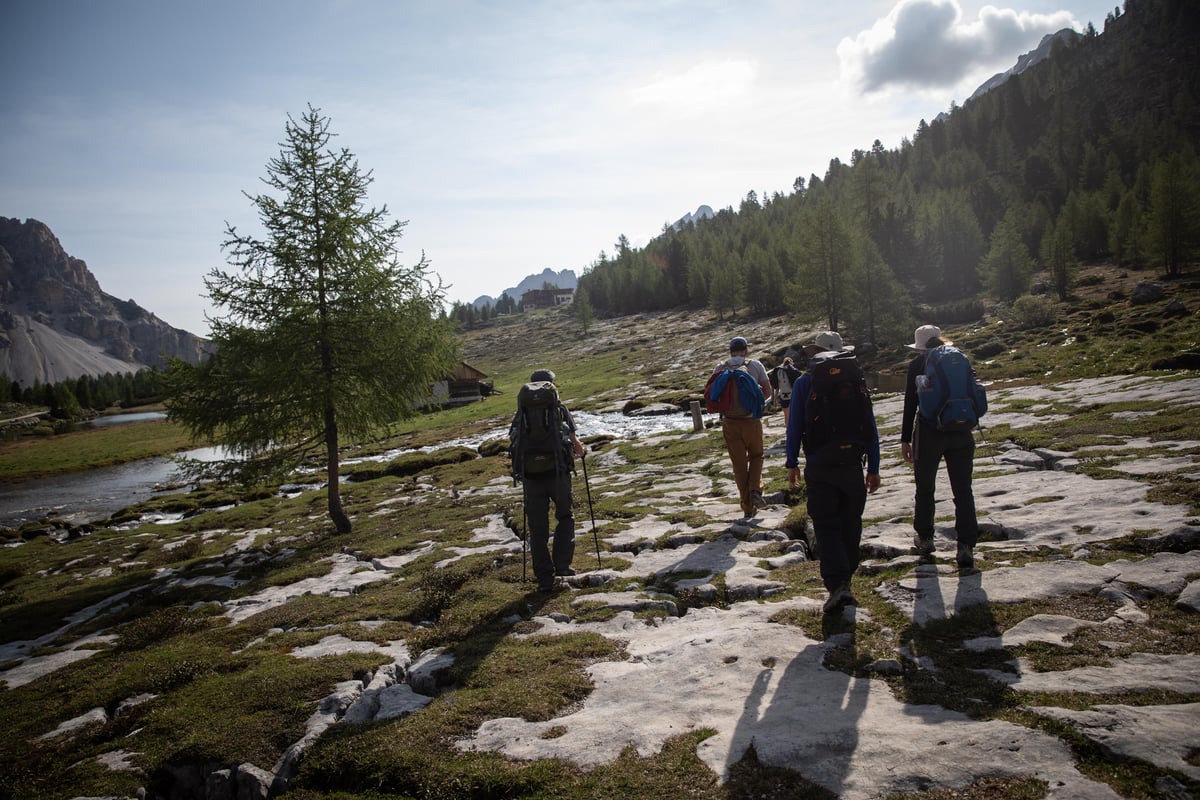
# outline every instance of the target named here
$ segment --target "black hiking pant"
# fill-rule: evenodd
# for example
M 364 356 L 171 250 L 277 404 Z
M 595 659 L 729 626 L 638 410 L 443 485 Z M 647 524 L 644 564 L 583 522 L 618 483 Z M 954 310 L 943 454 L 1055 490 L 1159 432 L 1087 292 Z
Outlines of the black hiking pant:
M 566 574 L 570 568 L 575 548 L 575 531 L 571 477 L 571 471 L 563 470 L 556 474 L 552 473 L 542 477 L 527 476 L 524 480 L 525 505 L 528 525 L 529 546 L 534 574 L 540 588 L 547 588 L 553 584 L 555 574 Z M 550 503 L 554 503 L 556 523 L 553 533 L 552 550 L 550 544 Z
M 975 444 L 973 431 L 940 431 L 934 425 L 924 422 L 918 415 L 913 437 L 915 490 L 913 530 L 922 538 L 933 537 L 935 528 L 936 482 L 939 465 L 945 460 L 955 508 L 955 525 L 958 543 L 972 548 L 976 545 L 979 531 L 972 485 Z
M 815 532 L 821 577 L 827 591 L 832 592 L 839 586 L 849 583 L 860 562 L 860 546 L 862 534 L 862 517 L 867 497 L 864 475 L 861 466 L 852 465 L 805 465 L 804 479 L 807 489 L 807 511 Z

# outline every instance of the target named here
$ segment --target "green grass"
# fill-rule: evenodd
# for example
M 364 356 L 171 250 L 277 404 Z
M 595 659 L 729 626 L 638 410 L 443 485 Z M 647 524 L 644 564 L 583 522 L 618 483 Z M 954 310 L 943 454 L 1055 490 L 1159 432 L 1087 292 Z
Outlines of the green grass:
M 0 481 L 24 480 L 69 472 L 75 472 L 115 465 L 152 457 L 168 455 L 201 446 L 194 443 L 182 427 L 170 421 L 158 420 L 89 428 L 48 437 L 24 438 L 0 442 Z

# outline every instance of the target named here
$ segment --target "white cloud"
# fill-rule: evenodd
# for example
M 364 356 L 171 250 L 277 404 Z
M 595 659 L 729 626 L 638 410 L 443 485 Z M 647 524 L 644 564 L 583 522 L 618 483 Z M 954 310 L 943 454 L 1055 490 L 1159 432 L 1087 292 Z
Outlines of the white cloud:
M 631 92 L 631 98 L 635 105 L 646 106 L 663 111 L 693 115 L 701 115 L 725 109 L 731 104 L 744 100 L 753 89 L 758 70 L 757 64 L 749 60 L 726 58 L 728 59 L 702 61 L 680 72 L 657 75 L 649 82 L 634 88 Z
M 844 38 L 837 47 L 844 78 L 865 92 L 878 92 L 889 88 L 930 89 L 951 87 L 981 71 L 998 71 L 1013 66 L 1014 54 L 1033 49 L 1044 35 L 1079 25 L 1068 11 L 1041 14 L 984 6 L 974 21 L 964 21 L 959 0 L 901 0 L 887 16 L 853 38 Z

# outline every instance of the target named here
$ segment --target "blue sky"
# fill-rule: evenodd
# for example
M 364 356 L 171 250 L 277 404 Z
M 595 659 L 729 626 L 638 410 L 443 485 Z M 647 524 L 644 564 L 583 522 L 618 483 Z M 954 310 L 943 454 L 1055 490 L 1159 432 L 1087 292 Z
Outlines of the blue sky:
M 789 192 L 796 176 L 824 175 L 829 163 L 879 139 L 888 149 L 1015 60 L 1051 31 L 1093 23 L 1100 32 L 1117 0 L 997 0 L 997 6 L 963 0 L 812 2 L 808 0 L 514 0 L 510 2 L 365 0 L 0 0 L 0 216 L 37 219 L 50 226 L 70 254 L 85 261 L 105 292 L 140 304 L 176 327 L 207 336 L 203 276 L 226 261 L 220 247 L 227 222 L 252 231 L 258 217 L 243 192 L 260 193 L 267 162 L 278 154 L 287 116 L 299 117 L 310 103 L 331 118 L 337 146 L 348 148 L 375 177 L 367 200 L 407 222 L 400 261 L 413 264 L 424 251 L 452 301 L 493 295 L 546 268 L 582 271 L 623 234 L 638 247 L 696 206 L 735 207 L 747 193 Z

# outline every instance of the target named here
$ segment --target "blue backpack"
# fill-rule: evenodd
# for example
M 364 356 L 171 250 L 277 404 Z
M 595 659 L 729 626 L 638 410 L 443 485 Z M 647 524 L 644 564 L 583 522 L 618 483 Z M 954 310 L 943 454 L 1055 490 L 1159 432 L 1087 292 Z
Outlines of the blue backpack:
M 976 379 L 974 371 L 965 353 L 951 345 L 942 345 L 926 352 L 924 373 L 917 376 L 917 392 L 920 416 L 939 430 L 946 431 L 970 430 L 976 427 L 987 410 L 986 392 Z
M 708 412 L 734 418 L 761 418 L 764 410 L 765 399 L 760 386 L 744 367 L 720 369 L 709 376 L 705 389 L 705 405 Z

